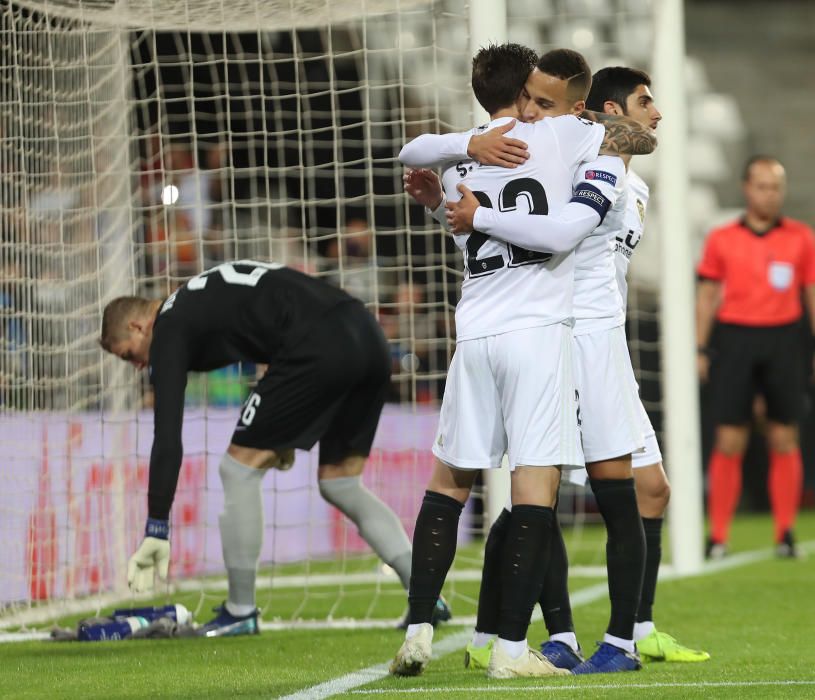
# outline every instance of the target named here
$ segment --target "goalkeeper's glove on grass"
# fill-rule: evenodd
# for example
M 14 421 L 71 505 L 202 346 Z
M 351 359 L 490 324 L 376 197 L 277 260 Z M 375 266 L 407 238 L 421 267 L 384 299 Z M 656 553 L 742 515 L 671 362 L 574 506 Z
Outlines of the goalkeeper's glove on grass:
M 146 527 L 144 540 L 128 562 L 128 585 L 133 592 L 140 592 L 152 590 L 156 572 L 160 580 L 167 581 L 170 560 L 169 527 L 169 521 L 152 518 L 148 518 Z

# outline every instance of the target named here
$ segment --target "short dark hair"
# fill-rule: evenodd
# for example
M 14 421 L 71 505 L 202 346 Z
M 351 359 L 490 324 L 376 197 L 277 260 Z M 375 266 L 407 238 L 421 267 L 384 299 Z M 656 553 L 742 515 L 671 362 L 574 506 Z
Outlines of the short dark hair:
M 585 100 L 592 83 L 591 70 L 587 61 L 581 53 L 570 49 L 554 49 L 541 56 L 537 64 L 538 70 L 551 76 L 567 81 L 567 91 L 576 100 Z
M 519 96 L 530 73 L 534 68 L 538 58 L 536 52 L 527 47 L 512 42 L 498 45 L 490 45 L 480 49 L 473 59 L 471 84 L 474 94 L 479 103 L 488 113 L 492 114 L 515 103 Z
M 628 96 L 632 94 L 639 85 L 651 86 L 651 78 L 647 73 L 641 70 L 619 66 L 603 68 L 594 74 L 590 91 L 586 103 L 587 109 L 598 112 L 602 112 L 606 101 L 616 102 L 622 109 L 624 114 L 627 113 L 626 103 Z
M 746 160 L 742 173 L 742 181 L 747 182 L 750 178 L 752 166 L 757 163 L 776 163 L 781 165 L 780 161 L 776 157 L 764 154 L 755 154 Z

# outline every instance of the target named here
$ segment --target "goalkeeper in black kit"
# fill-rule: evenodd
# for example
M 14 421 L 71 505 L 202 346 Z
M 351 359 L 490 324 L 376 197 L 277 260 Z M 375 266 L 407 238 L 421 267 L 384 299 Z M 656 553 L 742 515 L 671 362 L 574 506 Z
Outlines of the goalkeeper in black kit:
M 397 516 L 361 483 L 361 474 L 375 435 L 390 376 L 390 359 L 386 340 L 376 320 L 360 302 L 338 288 L 278 264 L 243 260 L 218 266 L 195 277 L 163 301 L 126 296 L 111 301 L 104 310 L 101 343 L 103 348 L 140 369 L 147 367 L 154 392 L 154 438 L 150 460 L 147 522 L 144 540 L 128 563 L 128 582 L 134 592 L 153 588 L 155 574 L 166 580 L 170 561 L 169 518 L 182 460 L 182 424 L 187 371 L 208 371 L 241 361 L 268 364 L 269 368 L 244 403 L 231 442 L 219 466 L 225 505 L 219 521 L 229 596 L 214 619 L 200 629 L 207 636 L 258 633 L 258 611 L 255 605 L 255 581 L 263 534 L 262 479 L 268 468 L 287 469 L 293 465 L 295 448 L 307 450 L 320 441 L 318 478 L 321 495 L 353 521 L 372 549 L 395 570 L 406 589 L 410 583 L 411 545 Z

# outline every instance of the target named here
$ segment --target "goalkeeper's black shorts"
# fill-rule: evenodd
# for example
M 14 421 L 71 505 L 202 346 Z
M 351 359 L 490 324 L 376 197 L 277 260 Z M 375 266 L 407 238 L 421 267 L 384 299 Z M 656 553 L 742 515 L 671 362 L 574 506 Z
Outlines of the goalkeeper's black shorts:
M 309 331 L 295 347 L 282 351 L 244 403 L 232 440 L 237 445 L 260 449 L 310 448 L 320 440 L 320 464 L 335 464 L 349 455 L 367 456 L 370 452 L 387 392 L 390 378 L 390 356 L 387 342 L 378 323 L 359 301 L 353 300 L 336 307 Z

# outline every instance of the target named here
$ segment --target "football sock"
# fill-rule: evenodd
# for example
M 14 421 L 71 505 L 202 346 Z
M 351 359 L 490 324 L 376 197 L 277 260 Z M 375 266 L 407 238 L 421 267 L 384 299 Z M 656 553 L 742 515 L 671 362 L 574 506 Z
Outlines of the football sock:
M 474 648 L 482 648 L 488 645 L 496 636 L 495 634 L 480 632 L 474 632 L 471 644 Z
M 634 641 L 636 642 L 646 637 L 654 631 L 655 627 L 654 622 L 649 620 L 647 621 L 639 622 L 635 623 L 634 632 Z
M 528 643 L 526 638 L 519 640 L 509 640 L 499 637 L 497 643 L 507 655 L 514 660 L 519 659 L 528 648 Z
M 620 649 L 622 649 L 630 653 L 634 653 L 636 649 L 633 639 L 622 638 L 606 633 L 604 635 L 603 642 L 610 644 Z
M 554 511 L 549 507 L 522 504 L 514 506 L 505 540 L 501 569 L 501 596 L 498 637 L 502 640 L 521 642 L 525 640 L 533 608 L 539 599 L 551 547 L 551 540 Z
M 332 479 L 319 479 L 319 490 L 325 500 L 336 507 L 356 525 L 360 535 L 371 547 L 381 559 L 395 570 L 406 590 L 410 580 L 411 548 L 410 543 L 400 520 L 390 508 L 362 484 L 361 477 L 357 475 Z
M 219 519 L 223 556 L 227 572 L 228 584 L 227 610 L 236 617 L 248 614 L 255 608 L 255 585 L 257 566 L 262 546 L 264 519 L 261 487 L 263 478 L 267 470 L 252 468 L 240 463 L 226 453 L 218 466 L 224 492 L 224 511 Z
M 551 638 L 555 635 L 562 633 L 574 633 L 574 627 L 568 589 L 568 558 L 565 544 L 557 515 L 555 515 L 551 538 L 551 548 L 549 561 L 545 573 L 541 596 L 539 601 L 547 629 Z
M 455 499 L 437 492 L 426 491 L 417 519 L 414 534 L 412 564 L 409 591 L 409 624 L 431 623 L 433 611 L 440 594 L 447 574 L 455 556 L 459 518 L 464 505 Z
M 708 475 L 708 508 L 711 525 L 711 538 L 713 542 L 723 544 L 727 542 L 729 537 L 729 529 L 740 498 L 742 479 L 742 455 L 726 455 L 714 449 L 710 459 Z
M 501 590 L 501 568 L 503 556 L 503 549 L 511 518 L 511 514 L 507 509 L 503 509 L 490 529 L 486 542 L 479 595 L 476 626 L 476 631 L 492 635 L 497 634 L 500 608 Z
M 405 639 L 410 639 L 416 635 L 424 626 L 421 624 L 409 624 L 406 629 Z M 433 631 L 432 626 L 430 629 L 431 639 L 432 641 Z
M 653 607 L 662 552 L 661 546 L 663 518 L 647 518 L 643 517 L 642 522 L 645 535 L 646 549 L 645 570 L 640 601 L 636 618 L 638 622 L 649 621 L 653 619 Z
M 638 511 L 633 477 L 628 479 L 589 479 L 607 531 L 606 553 L 611 614 L 607 634 L 625 640 L 633 640 L 633 630 L 642 589 L 645 561 L 645 539 L 642 521 Z
M 768 481 L 768 491 L 775 524 L 775 539 L 776 543 L 781 541 L 786 531 L 793 528 L 798 510 L 801 502 L 803 485 L 803 467 L 800 450 L 796 449 L 790 452 L 782 453 L 771 451 Z
M 570 647 L 573 651 L 577 652 L 579 647 L 575 632 L 566 632 L 564 633 L 557 633 L 549 636 L 549 641 L 558 642 L 565 644 Z

